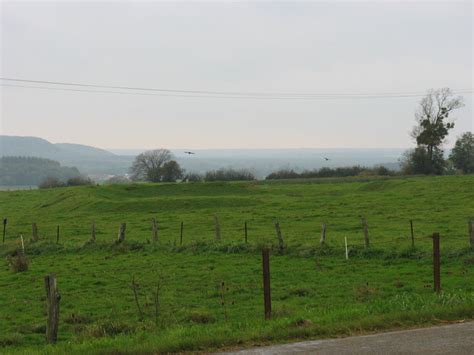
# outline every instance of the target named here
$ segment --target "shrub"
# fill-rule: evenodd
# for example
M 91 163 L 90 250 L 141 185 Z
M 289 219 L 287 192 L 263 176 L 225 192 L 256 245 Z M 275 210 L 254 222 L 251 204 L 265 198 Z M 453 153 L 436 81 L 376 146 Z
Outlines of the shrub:
M 428 150 L 424 147 L 418 147 L 414 149 L 406 151 L 400 161 L 401 166 L 403 174 L 407 175 L 420 174 L 428 175 L 432 174 L 436 175 L 440 175 L 444 172 L 446 167 L 446 163 L 444 159 L 443 152 L 441 149 L 435 149 L 431 158 Z
M 366 167 L 356 166 L 350 167 L 342 167 L 334 168 L 324 167 L 320 169 L 308 170 L 298 173 L 291 169 L 284 169 L 273 172 L 266 177 L 267 180 L 276 179 L 317 178 L 341 177 L 360 176 L 391 176 L 396 175 L 396 172 L 385 167 L 381 166 L 377 166 L 371 169 Z
M 94 181 L 87 177 L 80 176 L 76 176 L 67 180 L 67 186 L 82 186 L 91 185 L 95 184 Z
M 206 181 L 248 181 L 255 180 L 255 176 L 250 172 L 244 169 L 240 170 L 230 169 L 221 169 L 209 171 L 205 174 L 204 179 Z
M 269 174 L 266 178 L 267 180 L 278 179 L 290 179 L 299 178 L 300 176 L 301 175 L 291 169 L 282 169 L 277 171 L 276 171 Z
M 197 173 L 188 173 L 184 179 L 184 180 L 188 182 L 201 182 L 203 180 L 203 176 Z
M 114 176 L 105 181 L 106 184 L 126 184 L 130 182 L 130 180 L 125 176 Z
M 42 181 L 38 186 L 38 188 L 42 189 L 53 188 L 63 187 L 65 186 L 64 182 L 60 181 L 58 178 L 54 177 L 48 177 Z

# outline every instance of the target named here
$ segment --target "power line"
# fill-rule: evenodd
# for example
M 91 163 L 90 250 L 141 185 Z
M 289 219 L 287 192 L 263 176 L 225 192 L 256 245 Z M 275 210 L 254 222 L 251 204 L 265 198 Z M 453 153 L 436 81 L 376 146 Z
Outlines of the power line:
M 60 86 L 67 86 L 103 89 L 125 90 L 127 91 L 96 90 L 76 89 L 60 87 L 42 86 L 31 86 L 12 84 L 0 84 L 1 86 L 34 89 L 70 91 L 96 93 L 105 93 L 135 95 L 157 96 L 180 97 L 209 98 L 240 99 L 248 99 L 299 100 L 316 100 L 339 99 L 367 99 L 390 98 L 395 98 L 418 97 L 426 95 L 426 93 L 416 92 L 367 93 L 363 94 L 352 93 L 336 94 L 284 93 L 256 92 L 234 92 L 216 91 L 194 90 L 184 90 L 164 89 L 105 85 L 74 83 L 76 82 L 66 82 L 46 81 L 11 78 L 0 78 L 0 80 L 5 81 L 21 82 L 33 84 L 44 84 Z M 455 90 L 454 93 L 472 93 L 474 89 L 470 88 L 468 89 Z M 140 92 L 130 92 L 130 90 L 138 91 Z

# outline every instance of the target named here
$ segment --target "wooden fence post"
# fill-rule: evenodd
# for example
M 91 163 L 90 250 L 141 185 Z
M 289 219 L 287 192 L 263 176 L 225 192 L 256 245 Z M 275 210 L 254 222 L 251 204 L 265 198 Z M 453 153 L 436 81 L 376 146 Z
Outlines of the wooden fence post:
M 3 243 L 5 243 L 6 234 L 6 230 L 7 222 L 8 222 L 7 218 L 4 218 L 3 221 Z
M 125 240 L 126 224 L 127 223 L 122 223 L 120 226 L 118 234 L 118 238 L 117 242 L 120 243 L 121 243 Z
M 153 242 L 157 242 L 158 240 L 158 229 L 157 225 L 156 218 L 152 218 L 152 240 Z
M 33 223 L 32 226 L 32 237 L 33 241 L 38 241 L 39 238 L 38 233 L 38 228 L 36 223 Z
M 247 245 L 248 241 L 248 234 L 247 221 L 245 221 L 244 226 L 244 232 L 245 242 Z
M 262 260 L 263 280 L 264 302 L 264 313 L 267 320 L 271 318 L 271 298 L 270 275 L 270 269 L 269 248 L 262 248 Z
M 440 270 L 440 237 L 439 233 L 434 233 L 432 237 L 433 239 L 433 265 L 434 287 L 434 291 L 438 293 L 441 291 Z
M 20 239 L 22 250 L 23 255 L 25 256 L 25 249 L 23 236 L 20 234 Z
M 96 239 L 96 227 L 95 220 L 92 221 L 91 230 L 91 236 L 90 241 L 91 243 L 95 243 Z
M 326 239 L 326 225 L 324 222 L 322 225 L 321 235 L 320 244 L 321 246 L 325 245 Z
M 184 224 L 184 223 L 182 220 L 180 227 L 180 246 L 182 245 L 183 241 Z
M 280 225 L 278 221 L 276 219 L 275 224 L 275 228 L 278 241 L 279 245 L 279 253 L 282 254 L 284 253 L 285 249 L 284 240 L 282 234 Z
M 474 249 L 474 220 L 471 218 L 469 221 L 468 229 L 469 233 L 470 243 L 471 248 Z
M 47 343 L 55 343 L 57 340 L 58 327 L 59 319 L 59 310 L 60 294 L 57 288 L 56 279 L 54 274 L 50 274 L 45 277 L 46 298 L 47 306 L 47 315 L 46 340 Z
M 60 227 L 61 226 L 57 225 L 56 232 L 56 243 L 59 244 L 60 232 Z
M 347 261 L 349 258 L 348 247 L 347 236 L 345 236 L 345 255 Z
M 369 236 L 368 225 L 366 220 L 364 216 L 361 216 L 361 221 L 363 228 L 364 233 L 365 247 L 368 248 L 369 246 Z
M 218 241 L 222 240 L 221 239 L 221 229 L 220 225 L 219 218 L 216 213 L 216 215 L 214 215 L 215 229 L 215 239 Z
M 414 221 L 410 220 L 411 237 L 412 247 L 413 248 L 415 247 L 414 232 L 413 226 L 413 222 Z

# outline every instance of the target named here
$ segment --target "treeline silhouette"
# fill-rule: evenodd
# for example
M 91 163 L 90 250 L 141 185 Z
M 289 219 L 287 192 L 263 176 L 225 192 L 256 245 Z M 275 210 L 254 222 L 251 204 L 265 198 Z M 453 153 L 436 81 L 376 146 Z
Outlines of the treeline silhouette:
M 73 167 L 62 167 L 59 162 L 48 159 L 33 157 L 9 156 L 0 157 L 0 185 L 12 186 L 17 185 L 33 186 L 37 185 L 49 177 L 53 177 L 59 180 L 64 181 L 81 175 L 77 168 Z
M 292 169 L 283 169 L 270 173 L 265 180 L 290 179 L 324 178 L 331 177 L 339 177 L 362 176 L 392 176 L 397 175 L 397 172 L 389 169 L 383 166 L 379 166 L 372 168 L 365 167 L 356 165 L 358 166 L 332 168 L 326 167 L 320 169 L 306 170 L 299 173 Z

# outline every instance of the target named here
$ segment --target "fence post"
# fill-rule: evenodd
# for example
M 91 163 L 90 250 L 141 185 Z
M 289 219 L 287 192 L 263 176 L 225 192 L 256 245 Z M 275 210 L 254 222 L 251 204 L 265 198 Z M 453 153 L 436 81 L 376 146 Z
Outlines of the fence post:
M 23 255 L 25 255 L 25 249 L 23 236 L 20 234 L 20 239 L 22 250 Z
M 245 221 L 244 226 L 244 230 L 245 242 L 247 245 L 248 241 L 248 234 L 247 221 Z
M 7 218 L 4 218 L 3 221 L 3 243 L 5 243 L 6 234 L 6 230 L 7 222 L 8 222 Z
M 326 224 L 324 223 L 323 222 L 322 227 L 320 243 L 321 246 L 325 245 L 326 239 Z
M 270 276 L 270 269 L 269 248 L 263 248 L 262 251 L 263 282 L 264 298 L 264 307 L 265 319 L 271 319 L 271 299 Z
M 157 225 L 156 218 L 152 218 L 152 240 L 153 242 L 157 242 L 158 240 L 158 230 Z
M 365 243 L 365 247 L 368 248 L 369 246 L 369 238 L 368 225 L 366 220 L 364 216 L 361 216 L 361 222 L 363 227 Z
M 474 220 L 471 218 L 469 221 L 469 229 L 470 244 L 471 248 L 473 248 L 474 250 Z
M 439 293 L 441 291 L 440 270 L 440 237 L 439 233 L 434 233 L 432 237 L 433 239 L 433 268 L 434 284 L 434 288 L 435 292 Z
M 56 243 L 59 244 L 60 231 L 60 227 L 61 226 L 57 225 L 56 232 Z
M 32 237 L 33 241 L 38 241 L 39 238 L 38 233 L 38 228 L 36 223 L 33 223 L 32 226 Z
M 46 298 L 47 304 L 47 315 L 46 340 L 47 343 L 55 343 L 57 340 L 58 327 L 59 319 L 59 308 L 60 294 L 57 288 L 56 279 L 54 274 L 50 274 L 45 277 Z
M 347 236 L 345 236 L 345 255 L 347 261 L 349 258 L 348 247 Z
M 93 243 L 95 243 L 96 239 L 96 227 L 95 220 L 92 221 L 91 230 L 91 237 L 90 241 Z
M 414 235 L 413 222 L 414 221 L 410 220 L 411 236 L 412 248 L 416 247 L 415 246 Z
M 279 245 L 279 250 L 280 254 L 283 254 L 285 249 L 284 241 L 283 238 L 280 225 L 278 221 L 276 219 L 275 224 L 275 228 L 278 241 Z
M 118 235 L 118 239 L 117 242 L 120 243 L 124 241 L 125 240 L 126 224 L 127 223 L 122 223 L 120 226 Z
M 182 245 L 183 241 L 183 235 L 184 227 L 184 223 L 182 220 L 180 227 L 180 245 Z
M 221 229 L 218 215 L 216 214 L 214 215 L 215 229 L 215 239 L 218 241 L 222 240 L 221 239 Z

